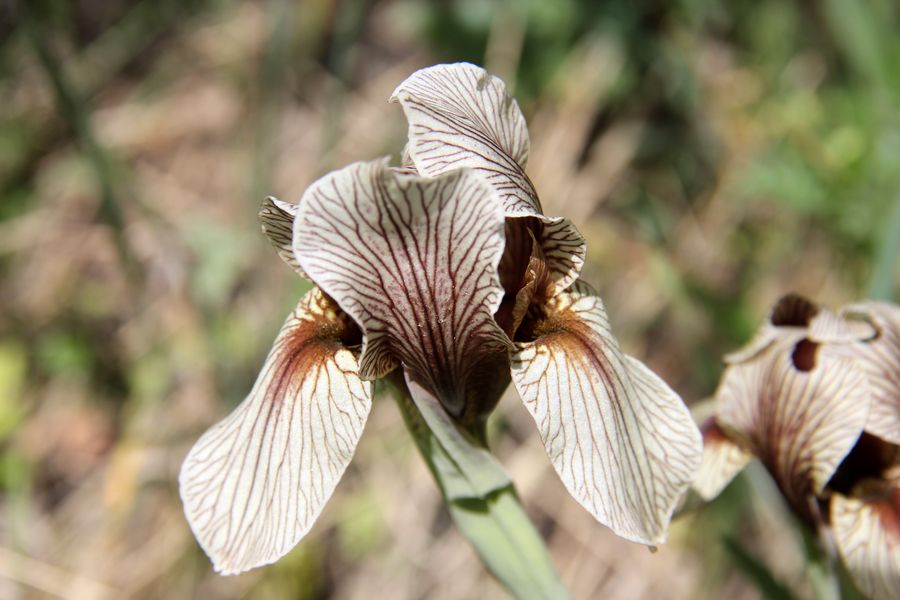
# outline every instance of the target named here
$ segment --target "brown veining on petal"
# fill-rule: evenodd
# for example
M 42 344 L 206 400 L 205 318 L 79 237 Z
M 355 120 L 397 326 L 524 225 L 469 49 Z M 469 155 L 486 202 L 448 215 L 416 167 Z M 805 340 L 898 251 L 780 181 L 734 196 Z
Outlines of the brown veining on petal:
M 358 327 L 337 305 L 334 301 L 320 290 L 314 290 L 303 313 L 297 313 L 301 318 L 298 325 L 277 340 L 272 352 L 278 358 L 265 368 L 276 370 L 271 375 L 272 383 L 266 392 L 267 397 L 273 401 L 279 401 L 285 398 L 289 389 L 299 387 L 301 378 L 343 348 L 357 348 L 356 355 L 361 342 L 361 333 Z
M 484 382 L 499 380 L 481 375 L 485 364 L 496 364 L 508 354 L 510 342 L 492 318 L 501 301 L 503 292 L 496 269 L 503 252 L 504 215 L 490 188 L 473 171 L 461 170 L 434 178 L 416 177 L 388 168 L 385 159 L 366 163 L 357 163 L 323 177 L 306 191 L 295 224 L 295 252 L 305 269 L 365 331 L 359 372 L 364 379 L 377 379 L 401 364 L 413 380 L 441 399 L 446 410 L 457 419 L 467 412 L 472 395 L 495 389 Z M 491 404 L 495 398 L 476 403 Z

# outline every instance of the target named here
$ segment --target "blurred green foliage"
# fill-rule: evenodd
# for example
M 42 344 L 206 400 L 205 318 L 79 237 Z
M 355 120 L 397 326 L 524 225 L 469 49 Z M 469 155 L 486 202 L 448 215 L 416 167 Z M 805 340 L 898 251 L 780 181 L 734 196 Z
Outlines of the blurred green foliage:
M 273 273 L 260 268 L 261 260 L 276 261 L 251 222 L 260 197 L 274 187 L 280 109 L 318 107 L 327 130 L 320 153 L 306 158 L 325 170 L 341 137 L 340 121 L 353 91 L 410 52 L 442 61 L 494 62 L 502 67 L 528 117 L 556 105 L 581 84 L 572 63 L 596 47 L 604 50 L 590 68 L 611 81 L 589 98 L 588 117 L 572 171 L 588 168 L 595 143 L 621 123 L 641 124 L 636 150 L 610 192 L 586 212 L 585 222 L 606 221 L 650 250 L 646 277 L 666 306 L 644 324 L 648 347 L 664 343 L 692 400 L 712 393 L 721 371 L 721 355 L 747 340 L 772 300 L 813 262 L 828 261 L 834 272 L 826 291 L 848 298 L 876 297 L 896 300 L 900 271 L 900 4 L 893 0 L 844 1 L 582 0 L 441 0 L 327 0 L 254 2 L 265 11 L 263 43 L 240 61 L 227 54 L 215 66 L 241 104 L 240 120 L 246 128 L 226 133 L 251 150 L 237 167 L 241 214 L 229 219 L 185 204 L 174 224 L 145 198 L 155 192 L 136 188 L 137 163 L 126 149 L 111 150 L 97 130 L 99 109 L 111 105 L 131 85 L 147 103 L 170 94 L 182 66 L 166 50 L 184 45 L 189 58 L 203 54 L 180 37 L 240 12 L 243 4 L 234 0 L 39 1 L 0 3 L 0 97 L 10 108 L 0 113 L 0 371 L 0 486 L 10 523 L 29 523 L 24 514 L 53 504 L 84 479 L 48 468 L 52 461 L 15 436 L 67 393 L 103 411 L 110 424 L 98 455 L 131 436 L 148 438 L 168 411 L 171 394 L 189 380 L 188 396 L 211 386 L 223 404 L 234 405 L 248 391 L 279 322 L 306 287 L 298 280 L 277 289 L 276 309 L 245 293 Z M 264 597 L 322 597 L 348 561 L 379 550 L 387 533 L 364 492 L 340 503 L 336 547 L 311 542 L 277 566 L 255 592 Z M 712 540 L 755 538 L 751 485 L 739 478 L 719 501 L 694 517 Z M 118 239 L 115 256 L 85 267 L 71 256 L 84 244 L 77 239 L 62 256 L 32 242 L 35 226 L 13 237 L 14 226 L 31 218 L 44 227 L 47 213 L 61 219 L 53 234 L 63 237 L 97 229 Z M 703 230 L 724 262 L 718 279 L 683 245 L 686 227 L 726 205 L 729 218 L 710 217 L 709 222 L 728 231 Z M 713 591 L 746 556 L 693 538 L 689 544 L 709 562 Z M 65 262 L 52 308 L 41 308 L 19 289 Z M 188 589 L 202 577 L 208 565 L 195 548 L 185 568 Z M 166 311 L 189 306 L 198 320 L 157 314 L 162 287 L 174 298 Z M 133 240 L 147 234 L 134 223 L 165 229 L 151 252 Z M 61 217 L 57 191 L 101 201 L 81 203 Z M 109 264 L 134 266 L 125 284 L 106 272 Z M 161 433 L 162 444 L 185 441 L 197 432 Z M 179 157 L 155 157 L 164 173 Z M 701 327 L 678 321 L 686 314 L 698 317 Z M 237 35 L 225 45 L 250 44 Z

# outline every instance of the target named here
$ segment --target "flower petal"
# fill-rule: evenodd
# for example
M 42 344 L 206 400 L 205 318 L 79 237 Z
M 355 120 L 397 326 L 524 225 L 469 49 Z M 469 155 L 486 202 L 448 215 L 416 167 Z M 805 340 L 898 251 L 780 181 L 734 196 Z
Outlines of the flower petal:
M 703 456 L 701 464 L 693 483 L 693 487 L 704 500 L 711 500 L 718 496 L 721 492 L 746 465 L 753 456 L 730 439 L 713 418 L 708 418 L 700 428 L 703 439 Z
M 831 499 L 831 522 L 836 544 L 844 562 L 860 590 L 875 600 L 892 600 L 900 597 L 900 487 L 895 487 L 886 494 L 866 499 L 834 494 Z
M 308 279 L 294 256 L 292 240 L 293 232 L 293 221 L 299 206 L 270 196 L 265 199 L 258 214 L 263 232 L 278 254 L 292 269 L 304 278 Z
M 584 261 L 586 245 L 582 236 L 569 219 L 544 216 L 536 191 L 524 170 L 529 150 L 528 130 L 523 116 L 515 100 L 507 94 L 503 81 L 477 66 L 465 62 L 431 67 L 417 71 L 398 86 L 390 99 L 400 103 L 409 122 L 408 143 L 403 154 L 413 161 L 420 174 L 434 177 L 461 168 L 472 168 L 482 175 L 501 199 L 507 217 L 534 217 L 542 223 L 536 234 L 548 262 L 557 292 L 565 289 L 576 279 Z
M 390 101 L 400 103 L 409 122 L 409 140 L 406 151 L 421 174 L 434 177 L 460 168 L 477 169 L 500 192 L 506 214 L 534 214 L 543 212 L 533 186 L 524 171 L 530 147 L 527 125 L 516 101 L 507 94 L 504 82 L 481 68 L 466 62 L 428 67 L 415 72 L 394 90 Z
M 295 224 L 295 251 L 303 268 L 363 328 L 364 340 L 360 372 L 365 379 L 381 377 L 401 362 L 414 379 L 441 399 L 454 417 L 471 404 L 467 394 L 500 394 L 494 388 L 502 383 L 489 368 L 501 359 L 503 372 L 510 343 L 492 317 L 503 296 L 496 269 L 504 246 L 504 217 L 490 190 L 476 174 L 464 169 L 433 180 L 390 170 L 385 159 L 352 165 L 323 177 L 305 192 Z
M 826 344 L 818 344 L 805 338 L 799 341 L 781 340 L 753 360 L 727 368 L 716 394 L 718 402 L 717 420 L 720 425 L 742 436 L 753 451 L 765 464 L 794 508 L 806 515 L 809 494 L 819 495 L 837 467 L 851 449 L 861 433 L 868 414 L 869 390 L 865 376 L 855 361 L 840 357 Z
M 869 416 L 865 429 L 872 434 L 892 443 L 900 445 L 900 306 L 879 302 L 866 302 L 845 307 L 842 311 L 843 316 L 860 315 L 873 325 L 877 333 L 874 339 L 854 346 L 857 358 L 861 361 L 871 383 L 872 399 Z
M 752 339 L 742 348 L 725 356 L 725 363 L 736 364 L 753 359 L 768 348 L 775 342 L 794 343 L 806 338 L 819 343 L 847 344 L 871 338 L 875 333 L 874 328 L 862 321 L 851 321 L 796 294 L 789 294 L 780 298 L 773 307 L 767 319 L 760 327 Z
M 371 384 L 359 380 L 356 357 L 340 343 L 340 335 L 350 323 L 343 323 L 335 305 L 316 288 L 307 293 L 286 321 L 250 394 L 230 415 L 206 432 L 192 448 L 180 469 L 179 485 L 187 519 L 196 537 L 220 573 L 233 574 L 274 562 L 295 546 L 316 520 L 352 457 L 371 406 Z
M 524 403 L 536 421 L 550 459 L 570 493 L 601 522 L 626 539 L 649 544 L 662 542 L 675 505 L 690 483 L 701 461 L 701 437 L 688 411 L 676 393 L 642 363 L 622 353 L 611 331 L 602 303 L 588 285 L 579 282 L 550 301 L 545 318 L 534 329 L 535 341 L 521 344 L 512 359 L 513 378 Z

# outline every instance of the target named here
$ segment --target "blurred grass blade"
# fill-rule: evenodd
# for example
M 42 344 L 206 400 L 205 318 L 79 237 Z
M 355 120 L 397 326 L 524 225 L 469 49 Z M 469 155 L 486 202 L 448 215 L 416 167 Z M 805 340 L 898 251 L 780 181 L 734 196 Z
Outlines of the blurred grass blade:
M 437 434 L 428 426 L 438 415 L 429 413 L 428 423 L 409 395 L 397 389 L 395 396 L 406 424 L 443 494 L 453 521 L 473 546 L 488 569 L 516 598 L 538 599 L 543 598 L 563 599 L 569 596 L 558 575 L 542 539 L 522 507 L 512 485 L 507 478 L 504 486 L 480 493 L 484 488 L 473 482 L 496 481 L 496 473 L 504 472 L 487 451 L 474 445 L 467 450 L 478 455 L 477 463 L 459 455 L 468 451 L 458 445 L 464 438 L 458 431 L 455 438 L 438 422 Z M 483 473 L 464 472 L 464 469 L 483 469 Z M 449 450 L 444 444 L 448 435 L 452 444 Z
M 875 257 L 875 263 L 869 287 L 869 296 L 874 299 L 893 301 L 897 300 L 895 285 L 898 270 L 900 251 L 900 198 L 898 198 L 884 231 L 881 244 Z
M 794 596 L 790 590 L 776 579 L 767 566 L 749 552 L 734 538 L 729 536 L 722 539 L 729 556 L 736 567 L 740 571 L 753 582 L 761 596 L 770 600 L 793 600 Z

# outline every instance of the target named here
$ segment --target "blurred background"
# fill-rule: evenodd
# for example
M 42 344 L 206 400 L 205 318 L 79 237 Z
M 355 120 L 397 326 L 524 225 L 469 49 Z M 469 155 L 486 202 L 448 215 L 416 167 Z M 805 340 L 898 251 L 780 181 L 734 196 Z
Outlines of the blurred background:
M 722 368 L 720 355 L 745 342 L 779 295 L 794 290 L 833 306 L 862 297 L 897 298 L 900 243 L 900 6 L 892 0 L 748 0 L 602 1 L 224 0 L 0 0 L 0 543 L 0 598 L 498 598 L 504 595 L 452 525 L 391 399 L 378 398 L 357 455 L 322 517 L 299 547 L 276 565 L 231 578 L 216 577 L 185 524 L 175 482 L 180 462 L 198 435 L 246 395 L 279 326 L 306 286 L 279 260 L 260 232 L 255 212 L 266 193 L 295 201 L 314 178 L 349 162 L 400 153 L 407 129 L 399 107 L 386 103 L 392 89 L 414 70 L 434 63 L 464 60 L 480 63 L 506 80 L 529 120 L 533 151 L 528 169 L 548 214 L 570 216 L 589 240 L 585 278 L 601 291 L 619 338 L 693 404 L 713 393 Z M 570 499 L 549 464 L 529 415 L 510 391 L 492 423 L 492 440 L 575 598 L 705 598 L 810 597 L 803 542 L 764 475 L 752 468 L 711 505 L 686 509 L 657 554 L 613 536 Z

